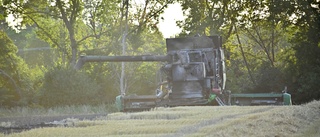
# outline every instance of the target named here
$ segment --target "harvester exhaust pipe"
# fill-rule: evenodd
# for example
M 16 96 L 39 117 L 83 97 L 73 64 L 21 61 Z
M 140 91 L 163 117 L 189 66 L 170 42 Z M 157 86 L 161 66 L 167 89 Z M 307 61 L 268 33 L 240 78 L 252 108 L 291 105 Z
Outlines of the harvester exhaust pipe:
M 80 56 L 80 57 L 74 67 L 75 70 L 80 70 L 84 64 L 85 62 L 85 56 Z

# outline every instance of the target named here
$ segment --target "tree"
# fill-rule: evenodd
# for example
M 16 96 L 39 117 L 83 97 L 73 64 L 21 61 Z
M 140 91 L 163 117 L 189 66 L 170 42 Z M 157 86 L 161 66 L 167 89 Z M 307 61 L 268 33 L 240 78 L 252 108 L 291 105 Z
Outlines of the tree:
M 228 67 L 228 79 L 230 79 L 228 85 L 231 85 L 232 90 L 235 92 L 239 91 L 252 92 L 278 92 L 282 91 L 284 87 L 288 85 L 288 82 L 285 81 L 285 68 L 289 67 L 289 62 L 294 60 L 294 53 L 292 48 L 293 46 L 289 42 L 290 37 L 291 33 L 288 28 L 284 29 L 280 23 L 275 26 L 277 27 L 269 27 L 269 22 L 257 22 L 250 28 L 246 28 L 237 30 L 229 39 L 225 44 L 227 50 L 230 56 L 230 61 L 231 62 L 227 63 Z
M 296 26 L 296 30 L 291 40 L 291 42 L 294 46 L 296 61 L 292 63 L 288 70 L 294 74 L 292 85 L 294 92 L 293 96 L 297 103 L 301 103 L 320 98 L 320 94 L 319 93 L 320 89 L 319 84 L 316 84 L 320 77 L 319 69 L 320 65 L 319 59 L 320 57 L 320 20 L 320 1 L 316 0 L 294 0 L 286 1 L 277 1 L 273 2 L 273 7 L 269 10 L 275 15 L 274 18 L 282 21 L 286 24 L 292 24 Z
M 86 40 L 90 38 L 98 38 L 102 35 L 108 31 L 106 25 L 102 25 L 102 23 L 96 16 L 102 13 L 100 3 L 107 2 L 111 3 L 105 0 L 103 1 L 84 1 L 77 0 L 63 1 L 59 0 L 51 1 L 32 1 L 34 0 L 26 1 L 20 1 L 17 0 L 13 1 L 5 1 L 4 4 L 5 10 L 7 14 L 12 14 L 19 18 L 23 18 L 22 26 L 26 23 L 37 26 L 40 37 L 49 43 L 54 47 L 57 47 L 61 52 L 67 56 L 71 65 L 75 64 L 78 55 L 78 51 L 81 44 Z M 67 47 L 71 50 L 69 52 Z M 85 24 L 89 26 L 83 25 Z
M 19 31 L 19 33 L 9 27 L 4 31 L 10 38 L 18 48 L 18 50 L 17 55 L 21 57 L 23 59 L 30 69 L 35 68 L 39 66 L 44 67 L 50 67 L 54 66 L 55 62 L 55 61 L 59 59 L 58 56 L 59 55 L 56 49 L 52 48 L 50 48 L 50 45 L 46 42 L 38 38 L 37 34 L 36 33 L 36 28 L 31 26 L 27 26 L 26 28 Z
M 132 36 L 135 42 L 131 43 L 133 44 L 132 48 L 136 48 L 143 44 L 143 41 L 141 41 L 141 37 L 142 31 L 146 30 L 146 26 L 151 24 L 150 30 L 154 30 L 158 32 L 156 25 L 159 19 L 160 13 L 162 13 L 164 9 L 168 4 L 172 2 L 171 0 L 160 1 L 146 0 L 144 4 L 141 6 L 137 6 L 137 13 L 133 13 L 133 15 L 137 17 L 137 21 L 138 23 L 137 27 L 133 29 L 130 33 L 137 34 Z M 122 40 L 122 55 L 126 55 L 127 44 L 126 41 L 128 35 L 129 37 L 128 28 L 129 0 L 123 0 L 122 8 L 121 9 L 121 21 L 125 23 L 121 26 L 123 31 Z M 125 94 L 126 92 L 127 87 L 127 83 L 125 83 L 125 64 L 123 61 L 121 66 L 120 85 L 120 94 Z M 147 8 L 152 10 L 149 11 L 151 12 L 147 12 Z M 138 8 L 142 6 L 142 9 Z M 122 19 L 125 18 L 124 21 Z
M 33 94 L 33 84 L 31 80 L 29 79 L 31 76 L 30 72 L 28 68 L 21 58 L 16 55 L 17 49 L 17 48 L 6 34 L 2 31 L 0 31 L 0 41 L 1 45 L 0 52 L 1 56 L 0 57 L 0 92 L 1 96 L 0 101 L 1 105 L 5 106 L 9 106 L 18 105 L 28 104 Z
M 255 1 L 247 0 L 243 1 L 223 0 L 219 0 L 207 1 L 202 0 L 200 1 L 179 1 L 182 5 L 185 14 L 187 19 L 177 24 L 184 29 L 182 35 L 193 35 L 198 33 L 208 35 L 219 34 L 224 36 L 224 41 L 230 44 L 225 44 L 225 48 L 230 50 L 226 55 L 234 54 L 241 55 L 241 46 L 243 49 L 242 54 L 242 60 L 247 60 L 247 71 L 252 71 L 251 82 L 258 81 L 257 85 L 251 85 L 246 82 L 238 82 L 240 81 L 248 81 L 247 77 L 236 82 L 240 85 L 246 85 L 258 88 L 261 82 L 266 80 L 270 75 L 266 73 L 274 74 L 278 74 L 285 77 L 282 83 L 289 85 L 289 90 L 296 97 L 295 100 L 299 103 L 312 99 L 316 99 L 320 98 L 318 92 L 320 89 L 314 82 L 319 79 L 319 62 L 317 61 L 319 57 L 319 44 L 320 2 L 316 0 L 285 0 Z M 243 70 L 231 66 L 232 73 L 229 73 L 229 78 L 233 75 L 243 75 Z M 242 61 L 238 59 L 231 59 L 228 64 L 242 65 Z M 239 52 L 232 47 L 227 47 L 236 43 L 233 42 L 239 43 Z M 252 50 L 250 44 L 256 43 L 256 47 Z M 236 40 L 235 34 L 239 33 L 239 40 Z M 262 50 L 257 50 L 256 48 L 261 48 Z M 237 27 L 237 31 L 233 30 Z M 259 79 L 264 78 L 265 80 Z M 257 52 L 252 52 L 254 50 Z M 252 60 L 254 58 L 257 60 Z

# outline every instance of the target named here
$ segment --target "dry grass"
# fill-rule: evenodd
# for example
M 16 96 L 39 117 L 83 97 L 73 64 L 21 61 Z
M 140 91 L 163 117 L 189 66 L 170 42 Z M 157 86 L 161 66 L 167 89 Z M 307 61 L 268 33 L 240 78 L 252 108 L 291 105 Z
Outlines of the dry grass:
M 320 136 L 320 101 L 314 101 L 305 105 L 297 106 L 252 106 L 240 107 L 236 106 L 220 107 L 216 106 L 196 107 L 185 107 L 163 108 L 158 108 L 148 112 L 128 113 L 114 113 L 94 121 L 77 121 L 73 127 L 65 127 L 47 128 L 35 129 L 20 133 L 10 134 L 11 137 L 22 136 L 30 137 L 43 136 L 101 136 L 170 136 L 174 137 L 179 136 L 223 136 L 221 137 L 238 136 L 270 137 L 295 136 Z

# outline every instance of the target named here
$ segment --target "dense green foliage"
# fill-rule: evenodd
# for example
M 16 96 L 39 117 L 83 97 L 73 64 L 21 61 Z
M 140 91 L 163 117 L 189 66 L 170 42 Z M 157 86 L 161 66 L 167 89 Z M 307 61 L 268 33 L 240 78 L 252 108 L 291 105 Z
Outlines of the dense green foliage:
M 319 79 L 319 56 L 320 49 L 319 45 L 320 33 L 320 2 L 316 0 L 260 0 L 256 1 L 246 0 L 242 1 L 232 0 L 193 1 L 189 0 L 181 0 L 180 2 L 188 19 L 178 22 L 178 25 L 184 29 L 181 36 L 199 34 L 211 35 L 218 34 L 224 36 L 224 46 L 227 51 L 227 65 L 228 88 L 235 92 L 279 92 L 287 86 L 290 93 L 293 94 L 294 103 L 300 103 L 315 99 L 319 99 L 320 88 L 318 83 Z
M 233 0 L 202 0 L 198 1 L 186 0 L 147 0 L 140 3 L 131 1 L 97 0 L 49 0 L 30 0 L 26 1 L 18 0 L 0 0 L 0 23 L 1 29 L 0 72 L 0 103 L 5 106 L 23 104 L 27 105 L 37 103 L 46 106 L 82 104 L 92 104 L 104 102 L 112 102 L 120 91 L 121 63 L 87 63 L 79 73 L 69 69 L 75 64 L 78 56 L 82 54 L 93 55 L 165 55 L 165 42 L 157 27 L 160 19 L 160 15 L 169 4 L 176 2 L 181 4 L 184 13 L 187 18 L 182 21 L 178 21 L 177 25 L 183 29 L 179 37 L 192 36 L 196 34 L 205 35 L 222 35 L 227 58 L 227 88 L 234 92 L 281 92 L 286 86 L 293 97 L 295 103 L 301 103 L 320 98 L 320 55 L 320 2 L 316 0 L 260 0 L 256 1 L 246 0 L 241 1 Z M 124 89 L 127 94 L 152 94 L 156 85 L 159 63 L 126 63 L 124 73 Z M 4 19 L 10 15 L 23 20 L 14 25 L 17 32 L 11 29 Z M 128 7 L 128 14 L 125 13 Z M 125 2 L 129 2 L 127 7 Z
M 106 94 L 96 82 L 85 73 L 77 72 L 76 70 L 57 67 L 51 70 L 50 70 L 45 74 L 44 78 L 43 85 L 40 90 L 39 95 L 39 103 L 44 106 L 52 106 L 71 105 L 94 104 L 101 103 L 105 101 Z
M 33 81 L 35 81 L 36 74 L 34 74 L 30 71 L 28 67 L 21 58 L 16 55 L 17 48 L 7 35 L 4 32 L 0 31 L 0 41 L 1 45 L 0 52 L 1 56 L 0 57 L 0 104 L 4 106 L 23 105 L 30 103 L 35 93 L 34 89 L 34 85 Z
M 279 24 L 273 28 L 262 27 L 270 25 L 266 22 L 261 22 L 253 25 L 250 29 L 246 29 L 239 31 L 235 34 L 231 35 L 228 42 L 225 45 L 230 55 L 229 69 L 228 70 L 231 75 L 228 79 L 232 80 L 229 84 L 232 91 L 249 92 L 279 92 L 283 90 L 288 84 L 286 81 L 286 77 L 284 73 L 286 68 L 288 68 L 290 63 L 294 57 L 294 53 L 292 47 L 294 46 L 288 42 L 290 33 L 287 29 L 282 29 L 283 24 Z M 242 81 L 247 81 L 245 86 Z M 242 37 L 238 41 L 237 37 Z M 244 62 L 244 57 L 247 62 Z

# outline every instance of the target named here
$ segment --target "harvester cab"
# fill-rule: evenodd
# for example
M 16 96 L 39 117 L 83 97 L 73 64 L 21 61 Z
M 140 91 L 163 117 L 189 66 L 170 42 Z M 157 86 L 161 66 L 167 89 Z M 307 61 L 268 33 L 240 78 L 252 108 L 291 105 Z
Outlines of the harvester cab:
M 169 99 L 161 102 L 161 104 L 165 104 L 170 106 L 193 105 L 204 105 L 209 103 L 208 100 L 213 94 L 218 95 L 214 97 L 219 98 L 224 92 L 226 77 L 224 69 L 224 64 L 223 51 L 221 45 L 222 45 L 220 36 L 202 36 L 198 37 L 178 38 L 166 39 L 167 51 L 167 55 L 169 59 L 167 64 L 161 68 L 161 71 L 165 73 L 167 77 L 168 86 L 172 90 L 169 93 Z

